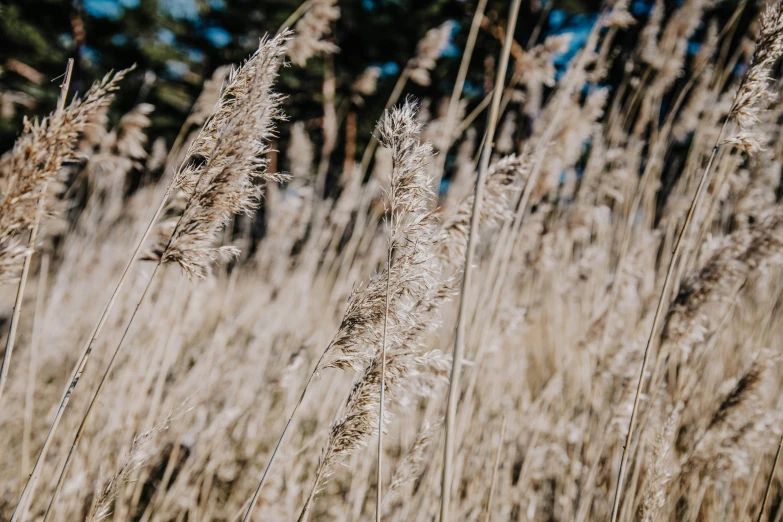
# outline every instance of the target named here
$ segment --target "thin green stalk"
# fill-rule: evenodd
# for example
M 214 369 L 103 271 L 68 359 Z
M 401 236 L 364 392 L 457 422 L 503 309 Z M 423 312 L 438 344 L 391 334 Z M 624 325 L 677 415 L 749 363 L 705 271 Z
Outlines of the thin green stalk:
M 495 131 L 497 124 L 503 87 L 509 60 L 514 31 L 516 26 L 521 0 L 514 0 L 511 6 L 506 33 L 506 37 L 497 74 L 492 105 L 488 118 L 487 143 L 484 149 L 474 191 L 474 203 L 472 209 L 458 313 L 450 379 L 446 417 L 445 441 L 441 496 L 440 522 L 450 522 L 450 502 L 456 429 L 455 422 L 460 389 L 460 379 L 465 348 L 466 320 L 469 312 L 466 294 L 469 289 L 472 278 L 472 268 L 485 179 L 488 171 Z

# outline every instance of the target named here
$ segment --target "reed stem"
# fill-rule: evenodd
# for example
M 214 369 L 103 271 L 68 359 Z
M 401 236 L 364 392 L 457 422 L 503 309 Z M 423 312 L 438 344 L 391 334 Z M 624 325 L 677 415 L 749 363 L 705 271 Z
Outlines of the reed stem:
M 26 284 L 38 235 L 39 227 L 45 208 L 46 193 L 48 188 L 48 182 L 44 182 L 38 197 L 38 203 L 28 242 L 28 254 L 24 257 L 22 271 L 18 286 L 7 339 L 6 347 L 0 369 L 0 401 L 2 401 L 3 391 L 7 382 L 11 358 L 15 344 L 21 312 Z M 74 61 L 71 57 L 68 61 L 57 104 L 56 114 L 58 115 L 64 111 L 72 74 Z
M 446 417 L 444 459 L 441 482 L 442 486 L 441 495 L 440 522 L 450 521 L 450 502 L 456 429 L 455 422 L 460 389 L 460 379 L 465 348 L 466 320 L 468 316 L 468 300 L 465 294 L 469 291 L 472 278 L 472 268 L 485 181 L 489 165 L 496 126 L 499 118 L 500 102 L 521 0 L 514 0 L 511 6 L 506 33 L 506 37 L 497 74 L 491 110 L 488 117 L 487 142 L 484 147 L 481 163 L 474 190 L 474 202 L 471 213 L 470 224 L 456 327 L 456 332 L 453 351 Z

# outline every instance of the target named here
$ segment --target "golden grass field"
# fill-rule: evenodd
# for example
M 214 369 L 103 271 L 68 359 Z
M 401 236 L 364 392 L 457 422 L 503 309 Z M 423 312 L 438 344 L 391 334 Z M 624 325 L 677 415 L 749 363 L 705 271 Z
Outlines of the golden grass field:
M 59 108 L 44 120 L 26 122 L 13 149 L 0 158 L 0 328 L 6 340 L 0 377 L 0 520 L 179 522 L 311 520 L 357 521 L 776 521 L 783 518 L 783 477 L 777 464 L 782 439 L 783 209 L 779 201 L 783 156 L 781 82 L 776 75 L 783 48 L 783 6 L 764 6 L 744 36 L 737 34 L 743 2 L 726 25 L 707 17 L 713 1 L 685 0 L 676 8 L 657 1 L 614 89 L 601 85 L 617 56 L 618 34 L 638 21 L 622 0 L 607 5 L 577 55 L 557 78 L 552 61 L 568 42 L 559 35 L 527 48 L 513 40 L 519 0 L 494 29 L 502 48 L 490 76 L 495 86 L 478 108 L 460 103 L 463 75 L 450 99 L 417 101 L 405 96 L 408 83 L 427 84 L 448 39 L 446 26 L 429 31 L 400 75 L 385 114 L 363 112 L 362 99 L 374 96 L 377 72 L 370 67 L 355 83 L 349 105 L 336 103 L 324 78 L 323 117 L 317 124 L 284 118 L 289 101 L 275 87 L 280 67 L 305 68 L 312 56 L 343 52 L 326 38 L 340 12 L 334 0 L 310 0 L 288 21 L 293 30 L 265 37 L 247 61 L 210 78 L 173 145 L 146 139 L 153 107 L 142 103 L 110 125 L 106 112 L 127 71 L 109 74 L 87 92 L 75 97 L 63 76 Z M 368 149 L 356 150 L 356 118 L 379 122 Z M 707 33 L 697 54 L 687 54 L 688 41 L 700 25 Z M 342 134 L 347 145 L 342 170 L 329 161 Z M 486 58 L 469 38 L 464 62 Z M 480 0 L 471 34 L 480 29 L 485 0 Z M 131 172 L 142 173 L 139 188 L 127 189 Z

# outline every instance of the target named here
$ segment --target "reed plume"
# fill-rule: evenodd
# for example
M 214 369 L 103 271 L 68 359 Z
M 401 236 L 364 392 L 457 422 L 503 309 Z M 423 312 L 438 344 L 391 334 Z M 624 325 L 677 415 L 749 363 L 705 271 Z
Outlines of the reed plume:
M 56 112 L 39 123 L 25 119 L 24 135 L 18 140 L 0 170 L 0 267 L 0 284 L 12 273 L 19 273 L 17 293 L 0 370 L 0 396 L 1 400 L 8 377 L 12 355 L 16 340 L 27 279 L 42 217 L 47 211 L 47 192 L 65 162 L 74 159 L 77 154 L 78 139 L 93 121 L 99 118 L 110 102 L 117 83 L 129 70 L 122 71 L 112 77 L 108 75 L 89 90 L 84 100 L 74 99 L 69 107 L 65 107 L 74 61 L 69 60 L 59 98 Z M 27 245 L 20 244 L 20 233 L 30 229 Z
M 293 30 L 294 36 L 289 43 L 287 53 L 293 63 L 301 67 L 305 66 L 308 59 L 314 56 L 333 54 L 339 51 L 339 47 L 331 41 L 324 40 L 331 32 L 331 24 L 340 17 L 340 9 L 336 6 L 337 0 L 313 0 L 310 4 L 309 9 L 296 24 Z
M 428 86 L 431 82 L 430 71 L 435 68 L 437 61 L 441 56 L 448 45 L 450 41 L 453 26 L 451 22 L 445 22 L 439 26 L 431 29 L 427 32 L 423 39 L 418 43 L 416 56 L 412 59 L 408 65 L 410 69 L 410 79 L 419 85 Z
M 369 437 L 379 433 L 379 455 L 382 450 L 382 430 L 387 416 L 385 412 L 386 390 L 390 399 L 403 389 L 407 380 L 417 368 L 424 366 L 427 374 L 437 368 L 438 357 L 421 359 L 417 349 L 437 307 L 432 303 L 445 297 L 437 292 L 436 278 L 438 267 L 432 247 L 435 230 L 436 218 L 430 207 L 434 196 L 425 165 L 431 153 L 431 145 L 420 143 L 421 122 L 416 118 L 417 106 L 409 101 L 387 113 L 379 125 L 381 143 L 391 151 L 392 167 L 389 176 L 389 232 L 387 266 L 384 277 L 377 277 L 362 291 L 355 293 L 330 348 L 340 350 L 323 366 L 364 371 L 348 397 L 344 414 L 332 425 L 324 452 L 316 473 L 316 478 L 299 519 L 306 518 L 313 497 L 335 464 L 366 444 Z M 376 519 L 380 517 L 382 509 L 381 488 L 382 476 L 379 471 Z M 365 345 L 373 348 L 370 353 L 360 351 Z
M 692 352 L 716 331 L 727 310 L 736 298 L 738 292 L 752 273 L 768 271 L 783 264 L 783 213 L 777 208 L 771 211 L 752 227 L 735 232 L 727 237 L 723 246 L 715 252 L 702 268 L 689 275 L 683 283 L 667 316 L 662 339 L 661 355 L 670 353 L 676 349 L 681 353 L 684 363 L 693 359 Z
M 257 106 L 264 59 L 254 58 L 233 74 L 221 69 L 208 81 L 170 149 L 160 137 L 149 151 L 143 127 L 156 135 L 169 110 L 139 105 L 111 128 L 104 109 L 84 126 L 75 153 L 49 185 L 46 206 L 70 204 L 57 233 L 30 268 L 36 311 L 23 312 L 18 351 L 0 410 L 0 520 L 9 518 L 42 442 L 45 447 L 14 521 L 127 520 L 295 520 L 308 500 L 303 518 L 346 520 L 382 519 L 436 521 L 440 503 L 454 520 L 610 520 L 615 487 L 621 484 L 618 521 L 778 519 L 779 471 L 772 462 L 783 422 L 779 367 L 761 346 L 777 347 L 782 330 L 783 214 L 780 203 L 783 145 L 781 100 L 761 97 L 753 105 L 755 142 L 745 140 L 738 115 L 727 118 L 762 26 L 750 24 L 752 2 L 730 7 L 702 0 L 648 2 L 649 16 L 634 6 L 642 41 L 624 2 L 611 2 L 586 36 L 569 21 L 553 31 L 559 13 L 536 1 L 530 6 L 542 23 L 513 30 L 512 18 L 483 0 L 474 0 L 453 16 L 463 28 L 439 73 L 456 74 L 455 49 L 464 45 L 462 64 L 471 63 L 471 48 L 509 42 L 509 72 L 495 55 L 481 62 L 460 68 L 451 99 L 422 100 L 410 146 L 389 130 L 403 106 L 381 117 L 366 168 L 355 165 L 371 96 L 392 87 L 387 67 L 371 67 L 353 84 L 364 64 L 331 56 L 285 72 L 278 89 L 293 92 L 282 104 L 301 117 L 262 145 L 235 137 L 275 112 Z M 405 150 L 413 151 L 431 140 L 417 184 L 430 186 L 418 210 L 392 211 Z M 467 369 L 455 382 L 451 460 L 438 450 L 438 429 L 425 423 L 444 414 L 443 386 L 460 363 Z M 148 445 L 139 440 L 159 414 L 196 393 L 197 406 Z M 57 410 L 72 363 L 90 391 L 76 398 L 76 413 Z M 120 270 L 131 266 L 129 291 L 111 295 L 122 317 L 101 316 L 98 328 L 89 333 Z M 169 182 L 171 190 L 142 243 L 149 271 L 125 264 Z M 459 282 L 470 278 L 461 323 L 464 350 L 451 358 Z M 497 136 L 479 117 L 490 105 L 497 74 Z M 226 224 L 227 211 L 253 211 L 262 196 L 263 215 Z M 657 306 L 661 310 L 649 350 L 652 365 L 640 372 Z M 395 232 L 418 212 L 427 214 L 408 237 Z M 87 350 L 102 368 L 86 369 L 78 353 L 89 335 Z M 213 262 L 235 253 L 234 245 L 250 251 L 222 268 Z M 291 183 L 275 186 L 277 164 L 292 172 Z M 307 0 L 285 24 L 292 26 L 317 3 Z M 316 198 L 319 167 L 334 184 Z M 334 155 L 316 154 L 325 127 Z M 779 86 L 776 62 L 763 89 L 771 93 Z M 626 478 L 617 480 L 623 442 L 627 440 Z M 686 218 L 695 191 L 706 204 Z M 353 17 L 323 27 L 352 31 Z M 432 68 L 428 95 L 443 91 Z M 325 94 L 326 122 L 318 115 L 319 93 Z M 0 159 L 0 171 L 8 174 L 11 151 Z M 343 35 L 323 33 L 318 40 L 341 42 Z M 193 246 L 192 259 L 180 266 L 181 252 Z M 418 57 L 399 76 L 404 86 Z M 54 195 L 71 178 L 68 196 Z M 472 240 L 473 262 L 463 265 Z
M 663 316 L 663 310 L 669 299 L 669 290 L 674 281 L 674 273 L 679 261 L 685 235 L 700 204 L 717 153 L 730 118 L 735 119 L 740 125 L 740 132 L 728 137 L 729 143 L 740 148 L 750 154 L 759 148 L 757 135 L 752 136 L 749 127 L 758 120 L 757 101 L 769 98 L 766 89 L 769 68 L 780 56 L 783 51 L 783 3 L 767 7 L 762 17 L 761 31 L 759 35 L 751 66 L 743 78 L 741 87 L 734 99 L 728 118 L 724 120 L 708 162 L 701 176 L 690 206 L 675 243 L 659 297 L 649 337 L 645 349 L 626 440 L 622 453 L 611 518 L 611 522 L 615 522 L 619 514 L 620 498 L 624 482 L 626 467 L 640 399 L 651 347 L 657 335 L 659 323 Z M 683 16 L 682 19 L 670 22 L 674 25 L 672 38 L 680 42 L 695 29 L 695 21 L 693 16 Z M 697 0 L 684 3 L 681 9 L 700 12 L 704 7 Z
M 666 500 L 667 486 L 671 479 L 674 471 L 673 445 L 675 432 L 678 426 L 679 418 L 683 404 L 679 404 L 660 427 L 655 437 L 648 466 L 646 472 L 645 483 L 642 493 L 642 503 L 640 507 L 642 522 L 655 522 Z
M 188 278 L 205 278 L 214 262 L 221 256 L 229 256 L 238 254 L 237 248 L 214 246 L 222 229 L 234 213 L 250 213 L 257 207 L 262 188 L 253 183 L 258 179 L 268 182 L 280 180 L 284 176 L 267 172 L 267 160 L 262 156 L 267 152 L 275 121 L 283 116 L 279 109 L 281 97 L 272 90 L 289 36 L 287 32 L 270 39 L 262 39 L 256 52 L 232 77 L 212 116 L 203 127 L 218 136 L 198 136 L 188 153 L 185 165 L 174 177 L 173 184 L 187 194 L 187 204 L 138 301 L 79 427 L 44 517 L 46 521 L 59 492 L 69 465 L 83 433 L 94 405 L 107 380 L 132 324 L 150 288 L 159 267 L 165 263 L 178 263 Z M 196 156 L 203 158 L 204 147 L 213 142 L 214 146 L 205 163 L 196 165 Z M 223 122 L 218 128 L 215 122 Z
M 772 69 L 783 54 L 783 5 L 778 2 L 772 2 L 766 6 L 760 20 L 760 31 L 750 65 L 744 76 L 729 113 L 729 117 L 737 123 L 739 130 L 726 138 L 723 142 L 733 145 L 749 154 L 754 153 L 762 149 L 760 137 L 753 129 L 767 105 L 776 98 L 776 94 L 769 91 L 769 86 L 772 80 Z
M 497 161 L 488 171 L 484 186 L 484 194 L 479 216 L 480 229 L 490 229 L 510 218 L 512 214 L 509 208 L 509 203 L 526 179 L 531 164 L 526 158 L 512 154 Z M 475 195 L 471 194 L 463 198 L 451 216 L 445 219 L 436 237 L 440 260 L 444 265 L 460 270 L 459 261 L 464 255 L 468 243 L 471 214 Z
M 434 196 L 426 169 L 426 163 L 433 152 L 429 143 L 420 144 L 418 137 L 422 127 L 416 116 L 417 106 L 409 101 L 401 108 L 397 108 L 388 113 L 379 126 L 382 144 L 391 151 L 391 164 L 389 193 L 389 246 L 393 258 L 384 274 L 377 276 L 363 289 L 353 294 L 337 333 L 330 344 L 331 350 L 341 352 L 332 357 L 324 367 L 350 368 L 357 370 L 366 366 L 368 358 L 376 354 L 361 351 L 364 346 L 377 347 L 385 318 L 396 328 L 412 325 L 407 315 L 417 296 L 421 296 L 433 279 L 436 269 L 432 253 L 428 246 L 433 240 L 437 218 L 430 207 Z M 395 305 L 386 307 L 386 295 Z
M 162 263 L 177 263 L 188 277 L 205 278 L 212 263 L 218 259 L 238 255 L 235 247 L 214 247 L 221 231 L 234 214 L 251 214 L 258 206 L 262 189 L 255 184 L 259 181 L 270 183 L 286 179 L 284 175 L 267 172 L 268 160 L 263 156 L 270 151 L 270 141 L 274 134 L 274 121 L 283 118 L 279 106 L 282 97 L 272 91 L 288 37 L 288 32 L 269 40 L 263 39 L 255 54 L 233 75 L 216 111 L 206 124 L 202 133 L 189 150 L 187 166 L 178 173 L 176 183 L 187 195 L 188 202 L 161 257 Z M 201 158 L 206 146 L 215 144 L 205 164 L 196 163 L 193 158 Z
M 433 423 L 425 422 L 414 441 L 397 467 L 383 501 L 383 514 L 388 514 L 405 489 L 419 478 L 423 472 L 426 465 L 426 453 L 434 441 L 440 426 L 439 422 Z
M 113 97 L 112 93 L 130 69 L 113 74 L 108 74 L 100 81 L 95 83 L 81 99 L 75 99 L 60 113 L 53 113 L 40 121 L 25 120 L 22 135 L 15 144 L 0 182 L 0 283 L 13 282 L 18 276 L 18 268 L 23 259 L 29 252 L 19 236 L 31 226 L 35 218 L 38 201 L 44 187 L 55 180 L 63 165 L 78 158 L 76 147 L 79 138 L 96 115 L 111 103 Z

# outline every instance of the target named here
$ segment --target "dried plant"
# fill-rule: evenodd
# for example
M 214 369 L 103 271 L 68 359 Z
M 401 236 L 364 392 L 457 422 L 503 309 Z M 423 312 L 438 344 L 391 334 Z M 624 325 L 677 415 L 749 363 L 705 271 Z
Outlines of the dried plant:
M 17 277 L 20 264 L 27 251 L 19 236 L 30 227 L 35 218 L 38 201 L 44 187 L 50 182 L 54 182 L 64 164 L 77 158 L 76 142 L 95 115 L 112 101 L 111 93 L 118 88 L 118 82 L 127 74 L 126 70 L 115 74 L 108 74 L 99 82 L 92 86 L 82 99 L 76 99 L 61 113 L 54 113 L 40 121 L 25 121 L 22 135 L 15 144 L 0 182 L 0 278 L 0 282 L 11 282 Z
M 317 55 L 333 54 L 339 51 L 339 47 L 332 42 L 322 39 L 331 33 L 331 24 L 340 17 L 340 9 L 335 5 L 337 0 L 313 0 L 308 10 L 297 23 L 293 30 L 295 35 L 288 45 L 287 53 L 293 63 L 301 67 L 305 66 L 308 59 Z
M 257 204 L 260 189 L 253 186 L 253 178 L 257 177 L 268 182 L 280 179 L 279 175 L 266 173 L 266 161 L 262 156 L 267 150 L 275 119 L 281 118 L 278 106 L 281 98 L 272 89 L 282 58 L 288 33 L 284 33 L 270 40 L 262 39 L 258 50 L 232 78 L 216 111 L 205 127 L 218 118 L 226 119 L 207 163 L 201 171 L 189 167 L 179 171 L 173 182 L 181 187 L 191 189 L 185 208 L 136 305 L 128 323 L 86 411 L 73 441 L 45 515 L 46 520 L 56 500 L 70 463 L 84 431 L 93 407 L 123 346 L 127 334 L 151 286 L 159 267 L 165 262 L 177 262 L 188 277 L 206 277 L 211 264 L 222 253 L 228 251 L 234 253 L 236 249 L 216 248 L 211 246 L 233 213 L 250 213 Z M 182 182 L 180 176 L 199 177 L 194 182 L 186 181 Z
M 429 85 L 431 81 L 430 75 L 430 71 L 434 69 L 438 60 L 450 41 L 452 30 L 452 25 L 449 21 L 437 27 L 429 30 L 423 39 L 418 43 L 416 55 L 409 64 L 411 80 L 420 85 Z
M 99 495 L 93 505 L 87 518 L 87 522 L 97 522 L 105 519 L 111 515 L 111 505 L 119 493 L 121 488 L 126 486 L 132 479 L 134 474 L 154 456 L 156 450 L 154 446 L 155 438 L 159 432 L 166 430 L 168 426 L 169 418 L 157 424 L 149 430 L 135 437 L 127 454 L 121 461 L 121 463 L 105 484 L 99 491 Z
M 750 65 L 744 76 L 729 113 L 730 117 L 738 123 L 739 131 L 726 138 L 725 142 L 734 145 L 750 155 L 762 149 L 758 133 L 752 128 L 759 120 L 759 114 L 776 96 L 767 89 L 772 79 L 772 69 L 783 54 L 783 5 L 773 2 L 766 7 L 761 17 L 760 31 Z
M 222 98 L 225 102 L 205 125 L 204 130 L 209 129 L 212 124 L 223 123 L 210 137 L 204 136 L 204 144 L 215 142 L 203 168 L 195 168 L 191 163 L 178 173 L 178 185 L 187 194 L 188 202 L 161 257 L 162 263 L 177 263 L 188 277 L 205 278 L 211 265 L 216 259 L 234 256 L 238 253 L 234 247 L 214 247 L 222 229 L 234 214 L 250 214 L 259 205 L 260 189 L 255 183 L 257 179 L 265 183 L 281 181 L 285 176 L 267 171 L 267 160 L 262 156 L 269 151 L 269 143 L 273 135 L 274 121 L 283 117 L 278 107 L 282 98 L 271 90 L 282 58 L 288 33 L 269 40 L 262 40 L 258 50 L 232 78 Z M 194 150 L 192 145 L 187 157 L 202 156 L 202 149 Z
M 676 6 L 657 1 L 649 13 L 612 1 L 586 31 L 583 49 L 572 58 L 575 42 L 546 28 L 507 30 L 505 8 L 478 1 L 462 59 L 477 74 L 484 58 L 485 82 L 460 66 L 452 98 L 402 105 L 381 116 L 367 113 L 369 97 L 391 85 L 373 65 L 357 80 L 339 67 L 343 60 L 309 61 L 271 88 L 290 35 L 262 40 L 259 51 L 235 71 L 218 70 L 198 98 L 173 143 L 154 138 L 160 110 L 141 104 L 116 121 L 103 104 L 91 112 L 49 186 L 45 242 L 29 267 L 29 290 L 36 302 L 19 314 L 19 339 L 0 412 L 0 519 L 62 521 L 110 519 L 119 521 L 334 520 L 436 520 L 442 503 L 450 520 L 522 520 L 754 520 L 780 517 L 779 449 L 783 424 L 778 348 L 783 314 L 783 212 L 779 197 L 783 168 L 782 102 L 775 97 L 780 7 L 775 3 L 748 27 L 755 4 L 687 0 Z M 403 98 L 410 74 L 429 76 L 450 35 L 443 25 L 423 40 L 397 81 L 389 106 Z M 301 20 L 311 47 L 342 38 L 333 1 L 319 4 L 328 15 L 316 21 L 316 2 L 308 0 L 285 23 Z M 282 99 L 275 94 L 326 71 L 324 120 L 296 96 Z M 439 428 L 426 423 L 447 414 L 446 384 L 458 364 L 450 455 L 437 445 Z M 36 153 L 31 164 L 17 161 L 12 150 L 0 157 L 3 196 L 14 164 L 32 173 L 50 158 Z M 146 433 L 162 414 L 191 398 L 193 408 L 155 434 Z M 3 285 L 1 317 L 12 318 L 15 286 Z M 487 42 L 508 44 L 508 75 L 494 56 Z M 25 256 L 29 222 L 12 231 L 13 245 Z M 177 264 L 196 284 L 174 271 L 135 262 L 143 250 L 156 266 Z M 273 125 L 283 109 L 300 117 L 275 135 Z M 362 128 L 380 116 L 377 132 L 363 152 Z M 56 116 L 27 130 L 46 141 Z M 273 163 L 293 172 L 291 182 L 276 186 Z M 248 252 L 229 263 L 214 264 L 236 244 Z M 452 358 L 458 314 L 464 350 Z M 315 130 L 329 127 L 330 159 Z M 484 138 L 488 108 L 500 130 Z M 460 95 L 468 77 L 484 96 Z M 235 211 L 259 214 L 227 226 Z M 475 214 L 473 188 L 482 191 Z M 462 292 L 463 274 L 474 281 Z

